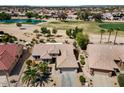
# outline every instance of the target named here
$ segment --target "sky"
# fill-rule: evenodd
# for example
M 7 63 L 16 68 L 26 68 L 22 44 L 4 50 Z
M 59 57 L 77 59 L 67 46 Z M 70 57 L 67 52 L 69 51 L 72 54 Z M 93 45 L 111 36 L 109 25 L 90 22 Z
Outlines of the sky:
M 30 5 L 37 6 L 73 6 L 88 5 L 124 5 L 124 0 L 0 0 L 0 5 L 28 5 L 32 6 Z

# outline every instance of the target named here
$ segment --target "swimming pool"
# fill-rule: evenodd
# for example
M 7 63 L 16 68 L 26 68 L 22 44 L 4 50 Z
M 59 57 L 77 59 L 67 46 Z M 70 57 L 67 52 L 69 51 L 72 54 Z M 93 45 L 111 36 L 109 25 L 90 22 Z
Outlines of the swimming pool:
M 0 20 L 0 23 L 27 23 L 36 24 L 42 22 L 47 22 L 45 20 L 41 20 L 31 19 L 13 19 L 9 20 Z

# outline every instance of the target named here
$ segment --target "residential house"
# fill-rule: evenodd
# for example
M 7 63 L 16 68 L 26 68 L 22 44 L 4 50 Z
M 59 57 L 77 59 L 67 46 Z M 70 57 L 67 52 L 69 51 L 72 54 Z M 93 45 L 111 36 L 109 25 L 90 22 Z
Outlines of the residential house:
M 88 61 L 90 72 L 92 75 L 97 73 L 108 74 L 109 76 L 116 75 L 116 73 L 120 71 L 120 69 L 124 69 L 124 46 L 122 45 L 114 45 L 98 44 L 89 44 L 87 48 L 88 57 Z
M 73 45 L 72 44 L 68 44 L 54 43 L 55 44 L 51 43 L 47 43 L 49 44 L 36 44 L 33 49 L 32 56 L 33 60 L 43 62 L 51 63 L 55 63 L 55 67 L 57 71 L 58 69 L 60 72 L 60 73 L 68 71 L 77 72 L 78 67 L 79 69 L 74 53 L 74 49 L 75 49 Z
M 22 53 L 23 47 L 22 45 L 14 44 L 0 44 L 0 75 L 5 75 L 7 73 L 9 75 L 17 63 Z
M 113 15 L 110 13 L 103 13 L 102 16 L 103 19 L 106 20 L 113 20 Z

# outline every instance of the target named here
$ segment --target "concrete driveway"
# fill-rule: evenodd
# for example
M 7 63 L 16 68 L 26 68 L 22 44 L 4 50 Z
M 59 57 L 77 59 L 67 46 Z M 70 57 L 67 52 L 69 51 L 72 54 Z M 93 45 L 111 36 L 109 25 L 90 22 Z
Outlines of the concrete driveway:
M 8 84 L 7 79 L 5 75 L 1 76 L 0 77 L 0 87 L 7 86 L 8 86 Z
M 107 75 L 95 74 L 93 77 L 93 86 L 96 87 L 112 87 L 112 82 L 111 77 L 110 77 Z
M 64 72 L 60 74 L 61 86 L 62 87 L 76 87 L 76 73 L 74 72 Z

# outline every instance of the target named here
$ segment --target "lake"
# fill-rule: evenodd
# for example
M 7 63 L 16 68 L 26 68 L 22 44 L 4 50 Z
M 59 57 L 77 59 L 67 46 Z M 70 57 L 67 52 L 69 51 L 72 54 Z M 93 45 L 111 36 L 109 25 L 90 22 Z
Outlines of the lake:
M 47 22 L 45 20 L 41 20 L 31 19 L 12 19 L 10 20 L 0 20 L 0 23 L 23 23 L 32 24 L 36 24 L 42 22 Z

